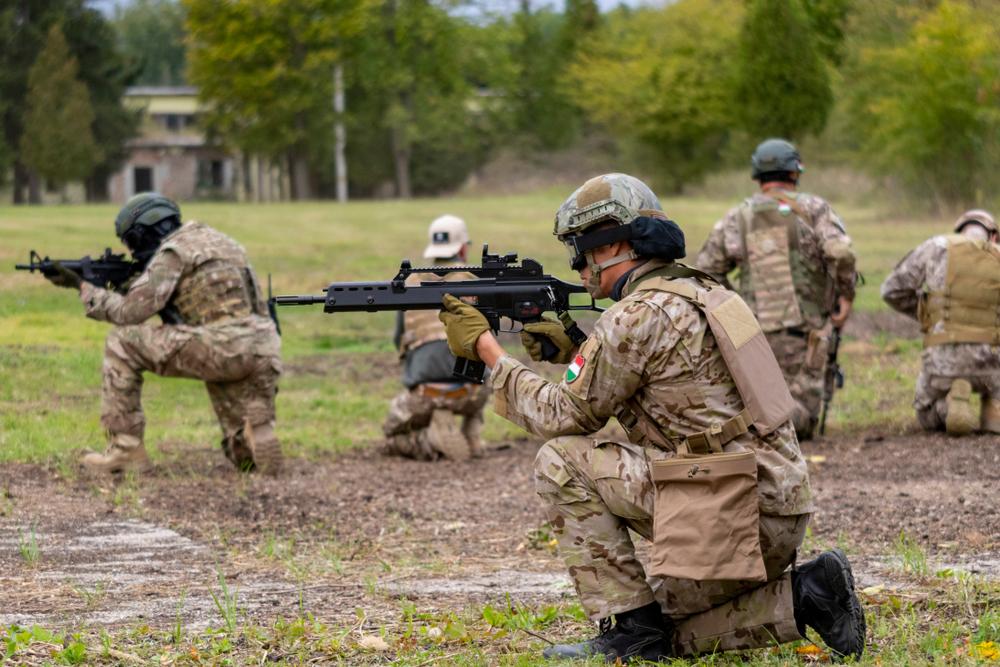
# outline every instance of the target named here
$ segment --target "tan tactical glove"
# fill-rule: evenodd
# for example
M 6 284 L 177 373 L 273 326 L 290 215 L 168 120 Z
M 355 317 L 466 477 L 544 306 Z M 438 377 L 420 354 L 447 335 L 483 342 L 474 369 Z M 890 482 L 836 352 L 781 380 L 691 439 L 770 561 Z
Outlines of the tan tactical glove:
M 455 356 L 462 357 L 476 361 L 481 361 L 476 351 L 476 343 L 481 334 L 490 330 L 490 326 L 485 317 L 474 308 L 449 294 L 443 297 L 443 304 L 447 310 L 439 314 L 440 321 L 445 325 L 450 349 Z
M 547 317 L 543 317 L 541 322 L 525 324 L 520 334 L 522 344 L 534 361 L 543 361 L 541 341 L 532 334 L 537 334 L 548 337 L 559 350 L 558 354 L 547 361 L 554 364 L 566 365 L 570 363 L 573 358 L 573 354 L 577 347 L 566 333 L 564 325 Z
M 50 282 L 57 286 L 79 290 L 82 284 L 82 278 L 74 272 L 65 268 L 60 262 L 56 261 L 51 264 L 58 274 L 51 276 L 45 276 Z

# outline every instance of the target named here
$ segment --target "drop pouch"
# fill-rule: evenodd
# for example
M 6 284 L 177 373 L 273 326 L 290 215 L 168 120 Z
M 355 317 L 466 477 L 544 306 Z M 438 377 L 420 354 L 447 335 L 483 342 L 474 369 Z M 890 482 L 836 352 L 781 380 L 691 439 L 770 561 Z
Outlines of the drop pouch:
M 699 580 L 766 581 L 767 577 L 760 546 L 757 469 L 754 452 L 746 451 L 703 455 L 681 454 L 674 458 L 651 462 L 652 478 L 655 486 L 653 544 L 650 572 L 654 577 Z
M 808 332 L 807 347 L 805 363 L 806 367 L 810 369 L 822 369 L 826 363 L 832 332 L 822 329 L 813 329 Z

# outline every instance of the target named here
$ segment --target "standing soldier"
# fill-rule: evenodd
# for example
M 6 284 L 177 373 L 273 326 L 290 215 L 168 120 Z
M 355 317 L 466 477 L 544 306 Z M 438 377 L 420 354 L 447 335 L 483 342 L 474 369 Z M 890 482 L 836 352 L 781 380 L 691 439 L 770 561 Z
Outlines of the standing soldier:
M 799 154 L 790 142 L 771 138 L 758 146 L 752 157 L 752 178 L 760 183 L 761 191 L 728 211 L 724 219 L 716 223 L 697 260 L 697 267 L 723 281 L 732 269 L 740 267 L 738 291 L 755 314 L 769 342 L 797 406 L 792 418 L 799 441 L 811 439 L 819 418 L 823 397 L 824 366 L 831 334 L 827 322 L 839 329 L 845 324 L 851 312 L 856 282 L 856 257 L 842 221 L 823 198 L 795 191 L 803 168 Z
M 972 391 L 982 394 L 979 429 L 1000 434 L 1000 326 L 1000 252 L 997 223 L 987 211 L 970 209 L 956 221 L 953 235 L 940 235 L 927 240 L 906 256 L 886 279 L 881 288 L 882 299 L 894 309 L 918 319 L 925 335 L 921 372 L 917 380 L 914 406 L 920 426 L 928 430 L 944 430 L 953 437 L 967 434 L 975 427 L 969 401 Z
M 404 363 L 402 382 L 406 390 L 393 399 L 383 428 L 387 439 L 384 453 L 431 461 L 441 457 L 456 460 L 483 456 L 480 433 L 483 422 L 483 408 L 490 391 L 483 385 L 457 382 L 453 375 L 456 359 L 449 350 L 445 329 L 434 311 L 407 311 L 398 314 L 394 342 Z M 428 242 L 423 258 L 432 259 L 435 266 L 466 265 L 469 238 L 465 222 L 454 215 L 445 215 L 433 221 L 428 230 Z M 470 273 L 455 272 L 442 277 L 432 273 L 410 275 L 406 284 L 418 284 L 423 281 L 442 281 L 475 279 Z M 461 428 L 456 425 L 455 415 L 461 416 Z
M 578 348 L 552 327 L 546 334 L 574 359 L 561 383 L 548 382 L 502 351 L 481 313 L 449 295 L 442 314 L 452 352 L 483 361 L 492 368 L 496 413 L 548 441 L 537 454 L 534 478 L 587 618 L 600 621 L 600 636 L 582 644 L 553 646 L 544 653 L 549 657 L 659 660 L 665 657 L 751 648 L 800 639 L 809 625 L 839 654 L 861 656 L 866 628 L 847 559 L 838 549 L 790 570 L 813 508 L 807 470 L 791 424 L 792 400 L 757 323 L 744 302 L 703 273 L 672 261 L 684 257 L 683 233 L 666 218 L 656 197 L 640 180 L 621 174 L 609 174 L 589 180 L 564 203 L 556 215 L 555 230 L 592 297 L 616 301 L 599 318 L 590 337 Z M 749 467 L 744 496 L 730 486 L 701 487 L 701 496 L 681 498 L 688 484 L 717 483 L 729 462 L 739 458 Z M 648 575 L 636 556 L 629 530 L 654 539 L 653 568 L 678 573 Z M 593 436 L 614 415 L 627 431 L 630 442 L 612 442 Z M 754 567 L 755 576 L 701 576 L 706 568 Z M 664 557 L 672 548 L 683 549 L 705 537 L 711 542 L 686 557 Z M 727 535 L 744 534 L 743 550 L 731 550 Z M 666 466 L 682 472 L 680 481 L 663 483 Z M 737 496 L 750 505 L 745 513 L 735 507 Z
M 109 445 L 103 454 L 89 453 L 82 461 L 85 467 L 97 472 L 144 471 L 151 467 L 143 441 L 146 420 L 140 403 L 144 371 L 163 376 L 204 380 L 223 433 L 222 446 L 228 458 L 240 469 L 257 469 L 276 475 L 281 465 L 281 446 L 274 433 L 276 384 L 281 372 L 280 339 L 245 249 L 229 236 L 196 221 L 181 224 L 178 204 L 156 193 L 142 193 L 127 201 L 115 220 L 115 232 L 144 269 L 123 295 L 83 282 L 77 274 L 57 264 L 58 274 L 49 279 L 56 285 L 79 290 L 88 317 L 117 325 L 107 335 L 103 368 L 101 425 L 109 435 Z M 161 311 L 173 324 L 152 325 L 144 322 Z

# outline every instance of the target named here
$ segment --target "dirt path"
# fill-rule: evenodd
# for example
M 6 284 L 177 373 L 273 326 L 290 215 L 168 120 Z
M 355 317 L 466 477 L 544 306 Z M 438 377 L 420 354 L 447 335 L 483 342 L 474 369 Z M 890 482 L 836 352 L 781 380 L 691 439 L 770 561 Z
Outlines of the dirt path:
M 573 594 L 561 564 L 544 534 L 527 535 L 546 521 L 533 489 L 531 463 L 538 445 L 525 441 L 492 450 L 483 461 L 423 463 L 379 456 L 374 450 L 358 450 L 321 463 L 293 460 L 278 479 L 238 476 L 219 452 L 166 442 L 168 460 L 185 462 L 160 464 L 155 475 L 137 480 L 81 477 L 68 481 L 36 465 L 0 465 L 0 623 L 9 624 L 145 623 L 166 629 L 175 619 L 183 593 L 183 623 L 193 629 L 219 620 L 209 589 L 220 595 L 219 569 L 249 615 L 264 618 L 308 612 L 331 622 L 355 617 L 357 608 L 389 625 L 398 615 L 400 597 L 411 601 L 424 612 L 459 610 L 469 604 L 510 597 L 515 601 L 546 605 Z M 905 530 L 946 567 L 961 567 L 1000 580 L 1000 440 L 981 436 L 956 441 L 918 434 L 901 437 L 832 440 L 806 444 L 818 508 L 808 546 L 814 551 L 841 543 L 851 549 L 862 586 L 893 582 L 885 549 Z M 28 569 L 19 544 L 30 536 L 36 516 L 42 555 L 36 567 Z

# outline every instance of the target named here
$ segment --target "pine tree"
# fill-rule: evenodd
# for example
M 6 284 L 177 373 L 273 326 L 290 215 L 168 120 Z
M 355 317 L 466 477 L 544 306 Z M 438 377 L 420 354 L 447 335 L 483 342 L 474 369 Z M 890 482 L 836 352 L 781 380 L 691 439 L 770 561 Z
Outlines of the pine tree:
M 819 52 L 817 40 L 813 33 L 808 17 L 799 0 L 750 0 L 740 39 L 739 57 L 735 75 L 735 94 L 738 118 L 746 131 L 756 138 L 776 136 L 794 139 L 808 132 L 817 134 L 824 128 L 833 100 L 829 74 Z
M 20 143 L 20 160 L 51 183 L 60 185 L 85 178 L 104 157 L 97 145 L 91 127 L 95 117 L 87 86 L 78 79 L 79 62 L 71 55 L 60 25 L 54 25 L 49 32 L 43 48 L 29 73 L 26 111 L 23 118 L 24 130 Z

